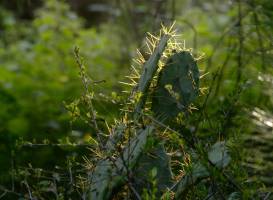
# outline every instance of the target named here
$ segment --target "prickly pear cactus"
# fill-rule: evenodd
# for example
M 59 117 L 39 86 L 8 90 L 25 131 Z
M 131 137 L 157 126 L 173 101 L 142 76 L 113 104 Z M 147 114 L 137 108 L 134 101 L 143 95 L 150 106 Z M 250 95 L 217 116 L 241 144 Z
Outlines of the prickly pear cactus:
M 188 109 L 190 104 L 195 100 L 198 95 L 199 87 L 199 71 L 196 62 L 190 52 L 186 51 L 182 51 L 178 53 L 175 53 L 167 59 L 166 65 L 160 72 L 156 88 L 153 94 L 152 105 L 152 109 L 155 114 L 156 118 L 162 121 L 175 117 L 176 117 L 180 111 L 186 112 Z

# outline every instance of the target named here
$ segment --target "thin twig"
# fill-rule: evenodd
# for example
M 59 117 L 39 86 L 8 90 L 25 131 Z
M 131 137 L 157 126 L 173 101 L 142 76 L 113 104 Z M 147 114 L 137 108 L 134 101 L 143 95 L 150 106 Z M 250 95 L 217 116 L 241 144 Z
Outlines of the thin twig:
M 233 23 L 225 30 L 219 38 L 215 45 L 213 47 L 212 53 L 210 55 L 208 59 L 207 65 L 205 71 L 206 73 L 212 65 L 212 59 L 219 46 L 223 43 L 224 38 L 233 30 L 233 28 L 237 26 L 239 22 L 238 23 L 238 19 L 236 20 L 237 19 L 232 19 Z M 243 14 L 242 13 L 241 20 L 248 16 L 250 12 L 245 12 L 247 13 Z
M 4 193 L 0 196 L 0 198 L 2 198 L 8 193 L 14 194 L 15 195 L 19 197 L 23 196 L 23 195 L 14 191 L 8 189 L 0 185 L 0 191 L 1 189 Z
M 32 195 L 30 187 L 27 182 L 26 180 L 24 181 L 23 182 L 23 183 L 26 187 L 27 188 L 30 200 L 35 200 Z
M 142 199 L 140 195 L 137 191 L 133 186 L 130 181 L 128 184 L 130 188 L 133 192 L 138 200 L 141 200 Z
M 55 143 L 51 144 L 53 143 L 48 144 L 38 143 L 35 144 L 31 143 L 26 143 L 28 144 L 23 144 L 20 146 L 25 147 L 32 147 L 30 148 L 35 147 L 89 147 L 93 146 L 89 144 L 60 144 L 56 143 L 58 144 Z
M 242 12 L 242 4 L 241 0 L 238 0 L 238 25 L 237 23 L 238 29 L 238 42 L 239 46 L 237 58 L 237 74 L 236 85 L 238 85 L 241 80 L 242 75 L 243 63 L 242 56 L 243 58 L 244 38 L 244 34 L 242 24 L 242 17 L 243 19 Z

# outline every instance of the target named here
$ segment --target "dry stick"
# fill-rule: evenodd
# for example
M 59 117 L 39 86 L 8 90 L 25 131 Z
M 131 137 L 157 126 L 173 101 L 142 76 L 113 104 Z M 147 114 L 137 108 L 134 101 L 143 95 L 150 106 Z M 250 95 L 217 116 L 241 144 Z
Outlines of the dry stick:
M 27 188 L 29 195 L 30 200 L 34 200 L 34 197 L 33 199 L 32 194 L 29 186 L 26 180 L 24 182 L 23 180 L 23 185 L 24 183 Z
M 189 22 L 189 21 L 184 19 L 184 20 L 181 21 L 184 22 L 193 32 L 193 49 L 196 50 L 197 48 L 197 31 L 193 24 Z
M 264 45 L 262 37 L 262 35 L 258 26 L 259 23 L 260 25 L 260 21 L 257 14 L 255 10 L 255 6 L 254 4 L 252 8 L 253 12 L 253 16 L 255 24 L 256 31 L 258 36 L 259 45 L 261 50 L 261 57 L 262 69 L 265 70 L 265 54 Z
M 127 158 L 128 159 L 124 158 L 124 155 L 122 151 L 120 157 L 125 168 L 127 177 L 128 177 L 128 180 L 130 180 L 130 172 L 131 172 L 129 168 L 129 165 L 130 157 L 134 151 L 137 145 L 137 144 L 136 142 L 135 146 L 132 147 L 132 151 L 131 148 L 131 139 L 130 141 L 131 135 L 129 135 L 128 147 L 129 151 L 128 149 L 128 154 Z M 129 128 L 129 133 L 130 131 L 130 126 Z
M 241 0 L 238 0 L 238 25 L 237 23 L 238 29 L 238 39 L 239 47 L 237 59 L 237 73 L 236 86 L 238 86 L 238 85 L 241 80 L 242 74 L 243 62 L 242 58 L 243 54 L 244 42 L 244 34 L 242 24 L 242 5 Z

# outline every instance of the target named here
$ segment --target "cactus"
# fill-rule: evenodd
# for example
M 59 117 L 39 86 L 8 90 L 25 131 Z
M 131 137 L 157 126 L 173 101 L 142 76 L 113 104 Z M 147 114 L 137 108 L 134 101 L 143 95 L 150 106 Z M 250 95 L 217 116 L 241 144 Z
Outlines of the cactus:
M 107 158 L 101 159 L 95 164 L 96 166 L 90 177 L 90 199 L 103 200 L 111 199 L 114 191 L 118 191 L 127 181 L 131 179 L 128 175 L 134 174 L 137 178 L 134 183 L 134 187 L 132 190 L 132 182 L 128 184 L 129 188 L 140 198 L 140 194 L 149 187 L 150 179 L 149 174 L 153 171 L 153 184 L 156 183 L 154 194 L 158 200 L 163 192 L 167 190 L 175 192 L 175 199 L 181 199 L 186 194 L 190 187 L 199 181 L 209 176 L 209 168 L 197 159 L 191 163 L 192 170 L 175 183 L 173 183 L 170 163 L 170 159 L 162 144 L 158 144 L 146 145 L 148 137 L 154 132 L 154 126 L 150 120 L 139 120 L 147 99 L 152 101 L 152 110 L 156 119 L 162 123 L 167 123 L 174 118 L 181 112 L 187 113 L 190 109 L 190 106 L 197 97 L 199 93 L 199 71 L 195 60 L 189 51 L 180 48 L 178 53 L 172 53 L 168 44 L 170 30 L 166 30 L 160 40 L 156 38 L 157 42 L 153 44 L 151 56 L 143 65 L 143 69 L 142 73 L 137 73 L 138 82 L 133 79 L 136 84 L 135 91 L 131 94 L 135 95 L 137 101 L 129 111 L 133 111 L 132 115 L 127 115 L 122 122 L 117 125 L 113 133 L 108 139 L 105 145 L 106 149 L 102 152 Z M 208 154 L 208 163 L 219 169 L 226 167 L 231 162 L 225 144 L 221 142 L 214 144 Z M 132 129 L 136 131 L 136 135 L 132 138 L 128 139 L 126 133 Z M 121 144 L 124 146 L 123 151 L 117 150 L 117 144 Z M 158 72 L 158 67 L 160 70 L 157 81 L 153 78 Z M 164 67 L 162 67 L 164 62 L 162 58 L 168 58 Z M 119 153 L 119 156 L 113 157 L 113 153 Z M 153 134 L 153 137 L 159 139 L 158 135 Z M 140 124 L 145 127 L 140 129 Z M 152 94 L 151 98 L 148 94 Z
M 178 53 L 175 53 L 167 60 L 166 65 L 161 71 L 158 80 L 156 88 L 153 94 L 152 109 L 156 117 L 162 121 L 176 117 L 180 111 L 186 112 L 188 109 L 190 104 L 195 100 L 198 95 L 199 87 L 199 71 L 196 62 L 192 56 L 189 51 L 183 51 Z

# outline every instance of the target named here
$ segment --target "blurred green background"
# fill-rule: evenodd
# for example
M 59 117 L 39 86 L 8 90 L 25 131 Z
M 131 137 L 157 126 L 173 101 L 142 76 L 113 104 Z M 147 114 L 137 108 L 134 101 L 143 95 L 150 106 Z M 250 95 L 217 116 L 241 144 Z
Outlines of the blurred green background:
M 137 49 L 143 47 L 146 32 L 156 33 L 162 24 L 169 25 L 176 20 L 176 28 L 186 42 L 186 48 L 192 48 L 195 55 L 205 55 L 200 62 L 202 73 L 210 72 L 202 81 L 202 86 L 209 86 L 214 73 L 218 72 L 208 106 L 211 112 L 211 118 L 218 118 L 223 109 L 215 109 L 225 104 L 237 83 L 242 83 L 244 88 L 236 111 L 241 118 L 237 120 L 231 132 L 243 134 L 242 148 L 245 152 L 244 166 L 254 178 L 258 178 L 264 185 L 272 190 L 273 180 L 273 81 L 273 35 L 273 5 L 271 0 L 241 0 L 236 1 L 208 0 L 134 0 L 27 0 L 0 0 L 0 185 L 12 189 L 20 186 L 11 173 L 16 169 L 32 167 L 54 169 L 58 166 L 64 166 L 68 157 L 76 157 L 80 159 L 86 152 L 85 148 L 72 148 L 53 146 L 30 147 L 20 145 L 20 141 L 27 141 L 39 144 L 46 143 L 72 143 L 83 144 L 87 143 L 92 130 L 83 122 L 72 122 L 64 105 L 79 97 L 82 92 L 81 82 L 78 76 L 79 71 L 76 65 L 73 52 L 74 47 L 78 46 L 85 61 L 89 75 L 96 81 L 106 80 L 93 89 L 98 93 L 96 104 L 99 112 L 103 118 L 111 120 L 119 115 L 119 103 L 113 103 L 113 99 L 118 99 L 124 88 L 119 82 L 125 80 L 124 76 L 129 75 L 131 63 Z M 231 127 L 220 127 L 227 129 Z

